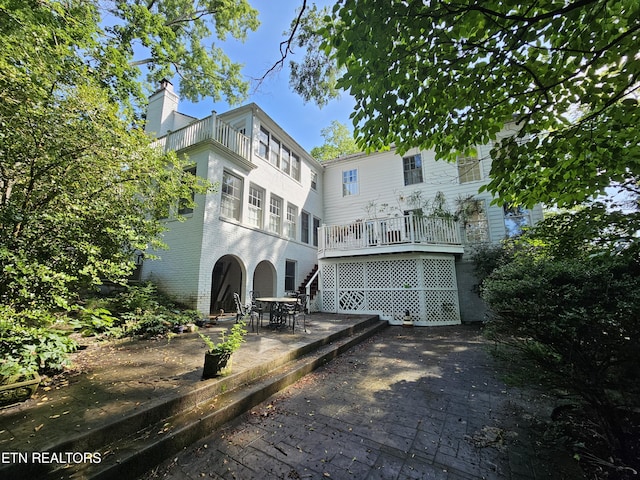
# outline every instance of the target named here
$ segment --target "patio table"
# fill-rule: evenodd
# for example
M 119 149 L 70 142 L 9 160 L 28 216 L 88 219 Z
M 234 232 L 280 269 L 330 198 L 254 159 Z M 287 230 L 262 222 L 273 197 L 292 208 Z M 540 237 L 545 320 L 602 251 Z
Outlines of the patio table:
M 269 304 L 269 310 L 270 314 L 269 321 L 269 326 L 279 328 L 286 326 L 288 309 L 283 307 L 288 304 L 294 304 L 298 302 L 297 297 L 259 297 L 254 300 L 268 304 Z

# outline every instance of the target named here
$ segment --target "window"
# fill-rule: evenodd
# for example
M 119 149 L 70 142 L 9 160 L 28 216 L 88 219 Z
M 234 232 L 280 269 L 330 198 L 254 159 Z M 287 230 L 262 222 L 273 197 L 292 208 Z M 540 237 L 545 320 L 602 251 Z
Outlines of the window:
M 269 132 L 265 129 L 261 127 L 258 133 L 258 149 L 257 154 L 265 159 L 269 159 L 269 142 L 270 138 Z
M 270 147 L 270 153 L 269 160 L 272 165 L 279 167 L 280 163 L 280 153 L 281 151 L 280 142 L 273 138 L 271 138 Z
M 424 182 L 423 181 L 423 176 L 421 154 L 417 154 L 407 157 L 403 157 L 404 185 L 410 185 Z
M 320 219 L 319 219 L 315 217 L 313 219 L 313 245 L 317 247 L 318 245 L 318 233 L 320 226 Z
M 523 208 L 519 206 L 514 206 L 506 204 L 503 207 L 504 215 L 504 219 L 506 234 L 509 237 L 520 235 L 523 231 L 523 227 L 529 226 L 531 223 L 529 210 Z
M 474 156 L 467 157 L 458 157 L 458 171 L 459 183 L 466 183 L 481 180 L 481 175 L 480 162 L 478 158 Z
M 291 177 L 298 181 L 300 181 L 301 173 L 301 165 L 300 158 L 296 155 L 292 153 L 291 156 Z
M 295 278 L 296 266 L 296 262 L 291 260 L 286 260 L 285 265 L 285 291 L 296 291 Z
M 354 170 L 343 171 L 343 196 L 349 196 L 358 194 L 358 180 L 357 169 L 352 169 Z
M 240 220 L 240 210 L 242 194 L 242 180 L 238 177 L 228 172 L 224 172 L 223 177 L 222 184 L 221 215 L 230 218 L 237 220 Z
M 249 224 L 259 228 L 263 228 L 264 190 L 252 184 L 249 188 L 249 197 L 248 216 L 247 220 Z
M 317 190 L 318 175 L 317 172 L 313 171 L 311 173 L 311 187 L 313 190 Z
M 294 153 L 286 146 L 277 139 L 271 135 L 269 131 L 262 126 L 257 134 L 258 140 L 256 154 L 267 160 L 274 166 L 280 169 L 285 173 L 300 182 L 301 166 L 300 157 Z
M 243 135 L 246 135 L 246 123 L 243 119 L 243 121 L 237 122 L 236 123 L 232 125 L 232 128 Z
M 189 214 L 193 213 L 193 209 L 190 205 L 194 202 L 195 196 L 192 191 L 190 199 L 180 199 L 178 206 L 178 213 L 183 215 L 185 214 Z M 186 168 L 184 172 L 191 175 L 196 176 L 196 166 L 192 166 L 194 167 Z
M 281 165 L 281 170 L 287 174 L 288 176 L 290 173 L 290 150 L 286 147 L 282 146 Z
M 310 218 L 308 213 L 303 211 L 301 214 L 301 241 L 304 243 L 308 244 L 309 242 L 309 222 Z
M 282 200 L 278 197 L 272 195 L 270 199 L 270 206 L 269 223 L 268 227 L 269 231 L 279 234 L 281 230 L 282 218 Z
M 287 204 L 287 214 L 285 224 L 285 235 L 290 239 L 295 240 L 297 236 L 297 222 L 298 210 L 296 206 L 291 204 Z

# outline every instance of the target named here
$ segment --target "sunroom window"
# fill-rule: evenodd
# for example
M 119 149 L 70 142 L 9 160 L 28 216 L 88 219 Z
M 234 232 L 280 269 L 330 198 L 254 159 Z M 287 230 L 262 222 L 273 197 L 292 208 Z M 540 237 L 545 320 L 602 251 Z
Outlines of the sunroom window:
M 228 172 L 224 172 L 222 184 L 221 211 L 221 215 L 228 218 L 232 218 L 236 220 L 240 220 L 240 212 L 242 193 L 242 180 L 238 177 Z

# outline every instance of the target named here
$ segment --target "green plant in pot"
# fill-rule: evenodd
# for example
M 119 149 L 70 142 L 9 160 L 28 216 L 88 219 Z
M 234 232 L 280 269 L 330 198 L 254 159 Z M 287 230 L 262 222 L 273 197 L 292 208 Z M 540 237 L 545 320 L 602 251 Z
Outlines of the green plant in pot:
M 231 366 L 231 354 L 238 349 L 245 340 L 245 336 L 247 332 L 245 322 L 238 322 L 231 328 L 230 332 L 224 331 L 220 333 L 220 341 L 216 342 L 206 335 L 199 333 L 200 337 L 205 343 L 207 347 L 205 354 L 205 359 L 203 373 L 203 378 L 211 378 L 221 374 L 223 369 L 230 370 Z

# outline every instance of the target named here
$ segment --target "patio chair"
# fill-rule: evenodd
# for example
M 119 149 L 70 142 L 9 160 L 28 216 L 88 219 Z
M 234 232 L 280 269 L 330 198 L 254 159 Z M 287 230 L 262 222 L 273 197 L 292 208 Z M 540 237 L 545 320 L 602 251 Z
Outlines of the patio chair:
M 253 332 L 254 330 L 254 313 L 250 307 L 250 305 L 245 305 L 241 302 L 240 297 L 238 293 L 233 293 L 234 301 L 236 305 L 236 324 L 242 318 L 243 320 L 249 316 L 249 324 Z M 260 322 L 256 321 L 255 326 L 256 333 L 259 333 L 259 323 Z
M 259 292 L 254 290 L 250 292 L 251 304 L 251 312 L 257 314 L 260 324 L 263 318 L 264 308 L 261 302 L 258 302 L 255 300 L 261 296 Z
M 289 305 L 287 306 L 288 310 L 287 315 L 288 319 L 290 319 L 292 326 L 292 333 L 295 333 L 295 327 L 297 319 L 301 314 L 303 318 L 303 326 L 305 334 L 306 332 L 306 320 L 307 302 L 308 298 L 306 294 L 298 294 L 297 297 L 298 301 L 294 304 Z

